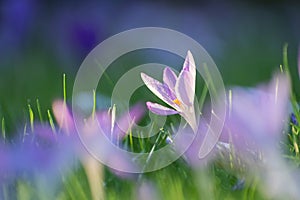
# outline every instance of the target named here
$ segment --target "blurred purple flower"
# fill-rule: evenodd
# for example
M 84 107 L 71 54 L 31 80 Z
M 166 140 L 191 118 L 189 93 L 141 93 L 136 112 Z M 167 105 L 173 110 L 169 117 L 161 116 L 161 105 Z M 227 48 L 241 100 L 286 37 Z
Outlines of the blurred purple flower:
M 163 101 L 173 108 L 173 109 L 166 107 L 156 103 L 148 102 L 146 103 L 149 110 L 156 114 L 161 115 L 167 115 L 180 114 L 187 122 L 192 128 L 196 133 L 197 129 L 197 126 L 194 107 L 195 85 L 196 77 L 196 68 L 195 64 L 194 59 L 190 51 L 188 51 L 183 67 L 178 77 L 169 67 L 166 67 L 163 74 L 163 84 L 156 80 L 141 72 L 141 77 L 147 87 L 158 97 Z
M 47 125 L 42 125 L 36 124 L 34 131 L 30 136 L 26 138 L 13 148 L 18 149 L 19 146 L 19 152 L 16 153 L 21 157 L 17 159 L 18 163 L 24 159 L 28 159 L 33 161 L 31 162 L 23 162 L 25 167 L 27 165 L 28 169 L 32 169 L 36 168 L 36 170 L 41 169 L 50 172 L 49 167 L 58 167 L 55 170 L 61 169 L 64 165 L 71 168 L 72 166 L 70 159 L 74 159 L 75 154 L 73 150 L 76 144 L 75 143 L 76 138 L 72 137 L 72 138 L 65 136 L 67 135 L 58 134 L 54 133 L 51 127 Z M 21 155 L 25 152 L 27 152 L 26 158 Z M 35 167 L 31 166 L 35 164 Z
M 252 150 L 250 151 L 265 150 L 269 148 L 273 148 L 278 143 L 282 136 L 281 134 L 288 119 L 288 110 L 290 87 L 290 80 L 285 74 L 279 74 L 275 76 L 269 84 L 259 86 L 255 89 L 233 88 L 228 101 L 229 102 L 227 115 L 224 130 L 221 136 L 221 141 L 232 142 L 235 148 L 242 151 Z
M 139 121 L 142 116 L 144 112 L 142 111 L 141 106 L 138 104 L 131 108 L 128 114 L 125 114 L 120 117 L 115 117 L 115 108 L 113 108 L 109 111 L 103 111 L 95 113 L 95 118 L 91 117 L 87 119 L 82 131 L 81 138 L 92 143 L 93 146 L 98 140 L 99 144 L 105 140 L 104 138 L 97 138 L 102 136 L 98 131 L 104 133 L 105 137 L 109 140 L 115 145 L 119 144 L 119 143 L 126 135 L 132 126 L 133 125 L 132 116 L 135 122 Z M 64 101 L 58 100 L 53 103 L 53 112 L 57 122 L 64 132 L 68 132 L 71 134 L 76 134 L 76 132 L 73 118 L 66 105 Z M 106 145 L 101 148 L 110 155 L 109 162 L 117 161 L 119 166 L 122 165 L 126 166 L 130 165 L 128 161 L 125 160 L 128 158 L 122 158 L 122 156 L 117 153 L 113 154 L 115 151 Z M 88 156 L 85 151 L 81 153 L 83 157 Z
M 206 134 L 208 133 L 209 125 L 203 117 L 198 124 L 198 129 L 196 133 L 196 134 L 190 129 L 185 128 L 178 130 L 177 134 L 176 135 L 172 140 L 176 152 L 183 155 L 183 157 L 187 163 L 188 164 L 195 169 L 199 169 L 206 166 L 215 158 L 217 154 L 216 149 L 213 149 L 208 155 L 203 158 L 199 159 L 199 152 L 200 148 L 203 144 L 204 139 Z
M 21 140 L 17 140 L 12 143 L 7 143 L 4 145 L 0 146 L 0 157 L 1 161 L 0 166 L 0 182 L 8 183 L 25 175 L 28 179 L 28 181 L 35 181 L 37 174 L 43 177 L 47 180 L 47 188 L 43 188 L 51 195 L 54 195 L 57 188 L 61 181 L 61 173 L 66 173 L 72 169 L 78 163 L 73 150 L 74 144 L 70 139 L 63 135 L 54 135 L 51 127 L 44 125 L 35 125 L 35 131 Z
M 227 150 L 231 143 L 235 152 L 233 158 L 238 160 L 237 165 L 241 167 L 241 161 L 244 169 L 246 166 L 246 176 L 256 177 L 261 183 L 267 198 L 278 198 L 297 199 L 300 193 L 297 187 L 299 184 L 299 172 L 295 172 L 287 163 L 283 157 L 278 145 L 283 137 L 284 130 L 289 121 L 289 110 L 290 78 L 285 74 L 276 74 L 273 78 L 270 83 L 262 85 L 252 89 L 240 88 L 233 88 L 229 94 L 227 114 L 224 129 L 220 139 L 223 144 L 228 144 Z
M 105 143 L 105 139 L 101 133 L 104 133 L 106 137 L 114 143 L 118 143 L 118 141 L 124 138 L 128 130 L 132 126 L 132 122 L 130 116 L 125 115 L 115 121 L 115 107 L 109 112 L 107 111 L 99 112 L 87 119 L 82 131 L 83 133 L 80 139 L 89 146 L 94 146 L 92 145 L 100 146 L 100 151 L 106 155 L 105 164 L 109 163 L 109 166 L 117 166 L 131 168 L 135 168 L 128 159 L 130 159 L 121 155 L 113 148 Z M 90 186 L 93 199 L 104 199 L 104 193 L 102 183 L 104 178 L 103 165 L 91 155 L 87 151 L 83 150 L 83 146 L 80 142 L 76 153 L 78 153 L 84 168 L 85 169 Z M 70 135 L 76 135 L 74 120 L 64 101 L 60 100 L 54 101 L 52 106 L 54 115 L 56 120 L 63 132 Z M 137 121 L 141 118 L 142 114 L 140 106 L 135 106 L 131 111 Z M 111 168 L 111 171 L 120 177 L 127 178 L 131 177 L 131 174 L 120 172 Z M 99 130 L 99 124 L 101 127 Z

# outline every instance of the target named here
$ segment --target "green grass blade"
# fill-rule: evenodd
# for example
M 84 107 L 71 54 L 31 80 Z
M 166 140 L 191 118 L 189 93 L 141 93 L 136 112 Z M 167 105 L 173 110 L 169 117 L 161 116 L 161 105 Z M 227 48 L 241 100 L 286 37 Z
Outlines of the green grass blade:
M 95 119 L 96 107 L 97 106 L 96 99 L 96 90 L 93 90 L 93 102 L 92 117 L 93 121 Z
M 66 75 L 64 72 L 63 77 L 63 99 L 66 104 L 67 94 L 67 93 L 66 89 L 67 91 L 66 86 Z
M 6 134 L 5 123 L 5 119 L 3 116 L 1 124 L 2 133 L 2 136 L 5 142 L 6 138 Z
M 284 44 L 283 49 L 283 68 L 287 74 L 290 74 L 288 60 L 288 44 L 286 44 L 288 43 Z
M 56 131 L 54 123 L 53 118 L 49 109 L 47 111 L 49 123 L 54 134 L 56 134 Z
M 36 104 L 39 117 L 41 123 L 42 121 L 43 123 L 42 111 L 41 113 L 41 108 L 40 104 L 39 99 L 36 99 Z
M 29 119 L 30 123 L 31 131 L 33 134 L 34 130 L 34 114 L 30 104 L 28 104 Z

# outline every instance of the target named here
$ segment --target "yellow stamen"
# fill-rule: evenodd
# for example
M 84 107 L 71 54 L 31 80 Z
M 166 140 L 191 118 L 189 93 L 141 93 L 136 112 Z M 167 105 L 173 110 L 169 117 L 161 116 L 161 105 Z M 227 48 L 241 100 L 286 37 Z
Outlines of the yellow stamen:
M 172 101 L 179 106 L 181 106 L 181 102 L 176 98 L 176 99 Z

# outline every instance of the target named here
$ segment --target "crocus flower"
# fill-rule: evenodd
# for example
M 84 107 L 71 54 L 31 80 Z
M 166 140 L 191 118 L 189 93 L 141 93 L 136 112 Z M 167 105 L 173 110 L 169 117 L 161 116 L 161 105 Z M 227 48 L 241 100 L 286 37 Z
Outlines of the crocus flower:
M 289 78 L 284 74 L 279 74 L 273 77 L 269 84 L 259 86 L 251 89 L 241 88 L 232 88 L 232 95 L 229 95 L 229 102 L 227 115 L 224 130 L 220 140 L 232 143 L 235 150 L 235 155 L 239 155 L 241 161 L 247 169 L 247 174 L 251 174 L 257 176 L 263 185 L 269 198 L 281 198 L 296 199 L 300 196 L 297 187 L 299 181 L 295 178 L 300 175 L 294 172 L 282 157 L 282 152 L 278 149 L 278 145 L 283 137 L 285 125 L 288 124 L 289 109 L 288 108 L 289 104 L 290 82 Z
M 284 123 L 288 116 L 288 108 L 290 85 L 288 77 L 281 74 L 280 75 L 276 75 L 268 85 L 262 85 L 254 89 L 234 88 L 232 90 L 232 94 L 229 100 L 228 99 L 229 104 L 224 131 L 221 137 L 224 141 L 226 137 L 227 143 L 230 138 L 236 147 L 244 150 L 248 148 L 253 149 L 251 148 L 258 147 L 262 148 L 269 147 L 280 140 L 282 131 L 284 127 Z
M 187 122 L 192 128 L 195 133 L 197 128 L 194 106 L 195 87 L 196 75 L 196 69 L 194 60 L 192 55 L 190 51 L 188 51 L 182 70 L 178 76 L 168 67 L 165 68 L 163 74 L 163 83 L 156 80 L 141 72 L 141 77 L 146 86 L 158 97 L 167 104 L 173 108 L 169 108 L 164 106 L 156 103 L 148 102 L 146 104 L 149 110 L 154 113 L 160 115 L 167 115 L 180 114 Z

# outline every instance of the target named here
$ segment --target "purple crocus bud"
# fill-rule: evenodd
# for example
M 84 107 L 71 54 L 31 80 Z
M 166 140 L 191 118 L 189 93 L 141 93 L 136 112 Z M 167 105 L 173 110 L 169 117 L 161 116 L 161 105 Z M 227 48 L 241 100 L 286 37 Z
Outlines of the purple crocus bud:
M 178 76 L 168 67 L 164 69 L 163 76 L 163 83 L 156 80 L 141 72 L 141 77 L 146 86 L 150 89 L 150 91 L 171 107 L 173 108 L 166 107 L 156 103 L 148 102 L 146 104 L 149 110 L 154 113 L 160 115 L 167 115 L 180 114 L 187 122 L 192 128 L 195 133 L 197 130 L 197 126 L 194 105 L 195 88 L 196 74 L 196 69 L 194 59 L 190 51 L 188 51 L 183 67 L 181 71 Z

